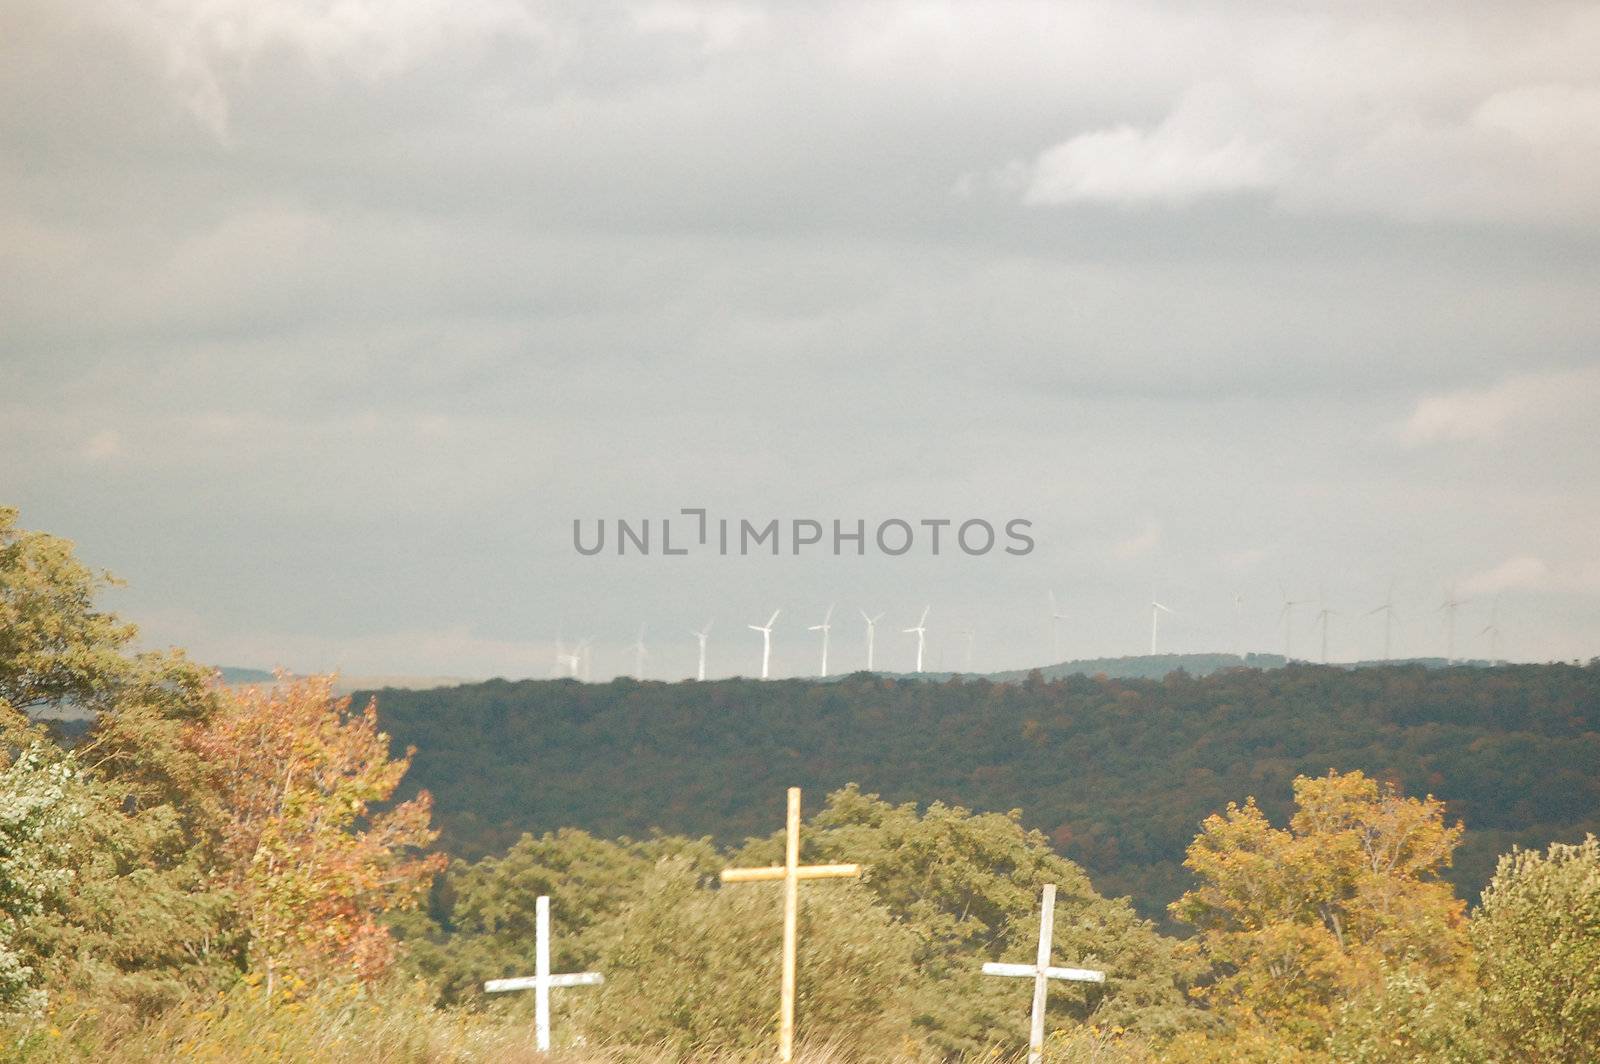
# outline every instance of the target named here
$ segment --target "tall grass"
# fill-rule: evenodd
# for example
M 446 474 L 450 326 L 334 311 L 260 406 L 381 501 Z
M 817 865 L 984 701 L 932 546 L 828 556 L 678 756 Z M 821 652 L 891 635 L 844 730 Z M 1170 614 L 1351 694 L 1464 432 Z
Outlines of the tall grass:
M 84 1001 L 66 1001 L 44 1021 L 1 1029 L 0 1059 L 26 1064 L 170 1062 L 215 1062 L 219 1064 L 580 1064 L 771 1064 L 773 1052 L 730 1053 L 711 1047 L 679 1054 L 651 1047 L 577 1045 L 542 1054 L 535 1047 L 531 1025 L 524 1019 L 465 1009 L 442 1010 L 431 1006 L 432 992 L 420 984 L 392 983 L 378 991 L 357 983 L 308 989 L 302 997 L 293 987 L 269 1000 L 260 987 L 244 982 L 212 999 L 192 999 L 156 1017 L 142 1020 Z M 1048 1064 L 1150 1064 L 1154 1059 L 1143 1045 L 1089 1028 L 1057 1032 L 1047 1051 Z M 846 1044 L 800 1047 L 798 1064 L 869 1064 Z M 940 1064 L 913 1044 L 891 1056 L 873 1055 L 870 1064 Z M 972 1060 L 972 1064 L 1012 1064 L 1023 1057 L 998 1048 Z

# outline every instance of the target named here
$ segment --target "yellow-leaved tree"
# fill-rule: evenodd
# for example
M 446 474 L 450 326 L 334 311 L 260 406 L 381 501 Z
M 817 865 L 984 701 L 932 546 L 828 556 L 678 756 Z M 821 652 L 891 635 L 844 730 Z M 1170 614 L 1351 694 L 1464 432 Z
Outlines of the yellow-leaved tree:
M 428 794 L 382 810 L 409 766 L 409 757 L 391 758 L 388 736 L 379 730 L 374 702 L 355 712 L 348 698 L 334 698 L 331 677 L 280 678 L 278 683 L 236 692 L 195 740 L 215 775 L 225 809 L 220 876 L 234 894 L 249 928 L 251 963 L 265 977 L 269 993 L 283 973 L 314 976 L 330 972 L 372 979 L 393 961 L 394 942 L 380 918 L 385 912 L 416 906 L 446 858 L 421 852 L 435 839 Z
M 1471 972 L 1464 906 L 1440 876 L 1461 836 L 1461 826 L 1445 824 L 1443 804 L 1433 798 L 1413 799 L 1358 772 L 1294 780 L 1295 812 L 1287 829 L 1274 828 L 1252 799 L 1208 818 L 1187 852 L 1186 863 L 1200 883 L 1169 908 L 1174 916 L 1199 928 L 1198 946 L 1214 968 L 1215 980 L 1198 992 L 1242 1029 L 1263 1029 L 1290 1046 L 1314 1050 L 1325 1045 L 1341 1002 L 1381 984 L 1389 973 L 1404 971 L 1434 982 L 1465 979 Z

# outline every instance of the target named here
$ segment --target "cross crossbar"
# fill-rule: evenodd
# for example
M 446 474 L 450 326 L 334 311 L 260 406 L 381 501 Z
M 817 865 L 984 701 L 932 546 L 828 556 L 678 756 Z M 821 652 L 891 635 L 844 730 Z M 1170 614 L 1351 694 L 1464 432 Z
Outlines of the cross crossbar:
M 544 979 L 544 985 L 553 988 L 593 985 L 600 985 L 605 981 L 601 973 L 571 973 L 550 975 Z M 485 982 L 484 989 L 488 993 L 537 989 L 541 980 L 538 976 L 490 980 Z
M 1046 977 L 1062 980 L 1090 982 L 1105 982 L 1105 973 L 1101 971 L 1073 968 L 1047 967 L 1042 970 Z M 1033 978 L 1039 973 L 1040 969 L 1036 965 L 989 962 L 983 965 L 983 974 Z
M 770 881 L 781 881 L 790 873 L 783 865 L 756 868 L 738 869 L 724 869 L 721 873 L 721 880 L 726 883 Z M 858 864 L 835 864 L 831 865 L 797 866 L 793 871 L 797 879 L 807 880 L 811 879 L 857 877 L 862 873 Z

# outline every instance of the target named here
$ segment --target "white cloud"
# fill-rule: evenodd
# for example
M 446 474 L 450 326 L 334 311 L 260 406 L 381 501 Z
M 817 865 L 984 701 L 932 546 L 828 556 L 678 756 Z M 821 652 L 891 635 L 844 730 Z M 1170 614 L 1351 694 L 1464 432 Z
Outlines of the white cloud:
M 219 136 L 228 135 L 231 92 L 259 59 L 277 49 L 296 55 L 321 74 L 341 72 L 369 80 L 394 77 L 449 49 L 480 48 L 497 37 L 547 41 L 550 34 L 528 6 L 512 0 L 316 0 L 162 0 L 153 4 L 131 0 L 102 0 L 98 13 L 104 20 L 141 38 L 161 56 L 168 77 L 193 117 Z
M 1530 556 L 1518 556 L 1510 559 L 1492 568 L 1475 574 L 1462 582 L 1459 589 L 1463 595 L 1485 595 L 1514 590 L 1527 590 L 1536 589 L 1544 585 L 1550 569 L 1541 558 Z
M 1591 368 L 1572 372 L 1513 376 L 1486 388 L 1466 389 L 1423 397 L 1397 431 L 1402 442 L 1412 446 L 1451 441 L 1492 441 L 1501 438 L 1507 429 L 1537 418 L 1546 420 L 1581 409 L 1600 389 L 1600 369 Z
M 1124 125 L 1079 134 L 1042 153 L 1031 166 L 1024 167 L 1023 201 L 1028 204 L 1049 205 L 1094 201 L 1121 204 L 1165 203 L 1176 207 L 1203 198 L 1264 188 L 1274 184 L 1282 170 L 1272 148 L 1241 128 L 1240 113 L 1229 96 L 1212 87 L 1205 86 L 1190 92 L 1183 103 L 1165 121 L 1150 130 Z
M 764 35 L 768 20 L 767 13 L 749 5 L 722 3 L 686 3 L 679 0 L 664 0 L 637 8 L 634 13 L 634 24 L 641 32 L 687 34 L 699 38 L 704 53 L 713 53 L 737 48 Z

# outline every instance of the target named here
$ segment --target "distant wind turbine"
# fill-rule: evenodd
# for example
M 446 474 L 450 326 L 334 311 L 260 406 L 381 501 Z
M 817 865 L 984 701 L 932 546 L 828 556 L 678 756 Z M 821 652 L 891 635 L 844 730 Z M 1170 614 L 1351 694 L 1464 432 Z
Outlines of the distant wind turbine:
M 1151 604 L 1152 610 L 1152 623 L 1150 653 L 1153 657 L 1157 653 L 1159 620 L 1162 612 L 1173 615 L 1174 611 L 1159 602 L 1152 600 Z
M 831 629 L 831 617 L 834 610 L 834 604 L 830 604 L 825 614 L 824 621 L 820 625 L 809 626 L 808 631 L 822 631 L 822 643 L 821 662 L 819 676 L 825 679 L 828 674 L 828 660 L 829 640 Z
M 1337 611 L 1330 609 L 1324 605 L 1317 614 L 1314 622 L 1321 625 L 1321 664 L 1328 664 L 1328 640 L 1329 624 L 1331 617 L 1336 615 Z
M 1292 628 L 1293 612 L 1296 607 L 1306 604 L 1304 600 L 1291 600 L 1281 584 L 1280 589 L 1283 601 L 1280 616 L 1284 633 L 1284 656 L 1286 664 L 1292 659 Z
M 1245 647 L 1243 623 L 1243 610 L 1244 598 L 1236 592 L 1232 596 L 1234 611 L 1235 644 L 1237 656 L 1242 659 L 1245 657 Z
M 1395 617 L 1393 599 L 1393 584 L 1391 581 L 1384 603 L 1367 612 L 1366 616 L 1370 616 L 1380 613 L 1384 614 L 1384 644 L 1383 659 L 1386 663 L 1392 659 L 1392 628 Z
M 1437 609 L 1446 613 L 1447 639 L 1447 664 L 1453 664 L 1455 660 L 1455 636 L 1457 612 L 1461 606 L 1468 604 L 1468 600 L 1457 600 L 1455 589 L 1453 585 L 1446 599 Z
M 581 679 L 586 683 L 591 681 L 592 651 L 593 636 L 590 636 L 579 642 L 574 650 L 574 654 L 577 659 L 574 666 L 574 675 L 578 676 L 581 671 Z
M 706 665 L 707 643 L 708 637 L 714 623 L 714 619 L 708 621 L 704 628 L 691 633 L 698 639 L 698 655 L 697 680 L 702 681 L 706 680 Z
M 643 680 L 644 661 L 648 656 L 648 651 L 644 643 L 645 625 L 641 625 L 638 636 L 634 644 L 627 648 L 634 650 L 635 660 L 635 666 L 634 675 L 636 679 Z
M 769 678 L 770 666 L 771 636 L 773 624 L 781 612 L 780 608 L 774 611 L 765 625 L 748 625 L 749 629 L 763 633 L 763 647 L 761 677 L 764 680 Z
M 1501 633 L 1497 620 L 1499 599 L 1497 595 L 1492 604 L 1489 624 L 1478 634 L 1488 637 L 1490 644 L 1490 658 L 1491 664 L 1502 664 L 1500 645 Z
M 1058 663 L 1063 659 L 1060 644 L 1060 624 L 1069 617 L 1059 610 L 1057 601 L 1052 589 L 1049 593 L 1050 616 L 1052 645 L 1052 663 Z
M 563 641 L 558 639 L 556 644 L 555 661 L 552 672 L 564 669 L 569 677 L 576 678 L 581 658 L 578 652 L 567 650 Z
M 866 671 L 873 671 L 874 665 L 875 639 L 875 624 L 882 619 L 883 613 L 875 616 L 870 616 L 863 610 L 859 610 L 867 625 L 867 642 Z
M 904 629 L 902 633 L 907 634 L 915 633 L 917 637 L 917 654 L 915 672 L 920 673 L 924 672 L 924 661 L 926 628 L 925 623 L 930 610 L 932 606 L 925 606 L 918 623 L 915 627 Z

